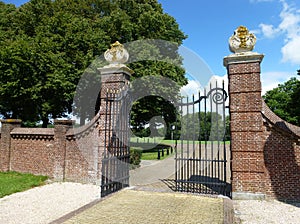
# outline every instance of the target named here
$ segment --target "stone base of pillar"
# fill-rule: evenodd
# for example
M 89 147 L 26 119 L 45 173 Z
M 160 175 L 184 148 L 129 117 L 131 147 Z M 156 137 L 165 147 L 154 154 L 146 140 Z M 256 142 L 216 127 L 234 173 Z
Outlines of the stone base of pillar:
M 266 196 L 265 194 L 261 193 L 245 192 L 232 192 L 232 199 L 235 200 L 265 200 Z

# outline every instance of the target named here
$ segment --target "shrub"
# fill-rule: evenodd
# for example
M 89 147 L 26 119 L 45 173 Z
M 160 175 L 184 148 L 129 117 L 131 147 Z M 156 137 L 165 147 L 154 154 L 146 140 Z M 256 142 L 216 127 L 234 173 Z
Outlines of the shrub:
M 142 153 L 142 150 L 137 148 L 130 148 L 130 167 L 133 169 L 139 167 L 140 165 Z

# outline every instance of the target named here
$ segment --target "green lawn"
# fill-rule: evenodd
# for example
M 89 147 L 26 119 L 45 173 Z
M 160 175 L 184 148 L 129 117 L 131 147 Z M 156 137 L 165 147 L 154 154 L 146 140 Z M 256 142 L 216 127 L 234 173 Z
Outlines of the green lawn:
M 12 194 L 17 192 L 21 192 L 32 188 L 38 186 L 43 185 L 46 179 L 48 178 L 45 176 L 37 176 L 30 174 L 23 174 L 16 172 L 0 172 L 0 198 L 4 197 L 4 196 Z
M 135 145 L 138 144 L 154 144 L 152 145 L 161 144 L 173 145 L 175 144 L 175 140 L 166 140 L 161 137 L 152 137 L 154 138 L 146 137 L 142 138 L 132 137 L 130 140 L 131 144 Z M 177 140 L 177 143 L 179 144 L 183 143 L 184 144 L 190 143 L 191 144 L 194 142 L 191 140 Z M 195 141 L 196 145 L 198 143 L 204 144 L 206 142 L 204 141 Z M 230 144 L 230 141 L 227 141 L 224 143 L 229 144 Z M 215 143 L 218 141 L 211 141 Z M 210 141 L 206 141 L 209 143 Z M 221 140 L 220 142 L 222 142 Z
M 162 160 L 170 156 L 171 154 L 171 146 L 166 144 L 156 144 L 158 145 L 151 143 L 135 143 L 135 145 L 131 147 L 133 148 L 140 151 L 142 153 L 141 156 L 141 160 L 157 160 L 158 158 L 158 149 L 160 152 L 160 160 Z M 169 149 L 169 155 L 167 155 L 167 149 Z M 162 156 L 162 150 L 164 150 L 164 156 Z M 174 154 L 174 151 L 173 152 Z
M 158 154 L 157 150 L 153 150 L 155 151 L 143 151 L 142 153 L 141 160 L 157 160 L 158 158 Z M 160 150 L 160 160 L 162 160 L 169 157 L 171 155 L 171 151 L 169 148 L 169 152 L 170 152 L 168 156 L 167 153 L 166 149 L 164 149 L 164 156 L 162 156 L 162 152 Z

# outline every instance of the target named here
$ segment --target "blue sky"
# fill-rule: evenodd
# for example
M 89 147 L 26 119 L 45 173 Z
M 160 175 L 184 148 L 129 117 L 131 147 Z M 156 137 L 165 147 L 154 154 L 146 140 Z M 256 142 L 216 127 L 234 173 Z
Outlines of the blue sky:
M 223 66 L 223 58 L 231 53 L 228 47 L 228 39 L 233 33 L 238 26 L 243 25 L 256 35 L 257 41 L 254 51 L 265 55 L 262 64 L 262 80 L 263 92 L 271 89 L 282 83 L 292 77 L 296 77 L 296 70 L 300 68 L 300 4 L 299 0 L 228 0 L 224 1 L 214 0 L 205 1 L 193 0 L 159 0 L 165 11 L 176 19 L 182 29 L 188 36 L 183 45 L 197 53 L 208 65 L 215 75 L 222 76 L 226 74 L 226 70 Z M 186 88 L 193 88 L 193 83 L 190 83 L 190 87 Z
M 166 13 L 174 17 L 178 23 L 180 28 L 189 37 L 183 42 L 183 47 L 192 51 L 207 64 L 214 75 L 223 76 L 226 74 L 226 70 L 223 66 L 223 58 L 231 53 L 228 47 L 228 39 L 239 25 L 244 25 L 257 36 L 257 42 L 254 51 L 265 55 L 262 65 L 262 81 L 263 91 L 271 89 L 282 83 L 292 77 L 296 77 L 296 70 L 300 68 L 300 0 L 225 0 L 227 1 L 213 0 L 206 1 L 200 0 L 158 0 L 162 5 Z M 12 3 L 18 6 L 26 2 L 23 0 L 5 0 L 4 3 Z M 187 88 L 192 88 L 192 81 Z

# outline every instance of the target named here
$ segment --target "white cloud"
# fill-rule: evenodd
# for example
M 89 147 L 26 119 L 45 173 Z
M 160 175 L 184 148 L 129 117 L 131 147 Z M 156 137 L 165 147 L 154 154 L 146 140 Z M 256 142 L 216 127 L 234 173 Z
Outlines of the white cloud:
M 293 64 L 300 64 L 300 57 L 299 53 L 300 45 L 300 9 L 298 9 L 289 4 L 288 4 L 286 0 L 279 0 L 282 4 L 282 8 L 281 12 L 279 16 L 281 20 L 280 24 L 276 27 L 271 24 L 265 24 L 263 23 L 259 25 L 261 31 L 266 38 L 273 38 L 277 35 L 280 34 L 284 35 L 284 41 L 283 46 L 281 50 L 282 56 L 282 62 L 289 62 Z
M 192 95 L 197 95 L 198 93 L 202 88 L 199 82 L 195 80 L 189 80 L 187 85 L 186 85 L 182 87 L 180 92 L 182 96 L 188 97 L 192 97 Z
M 273 25 L 264 24 L 260 24 L 259 27 L 260 27 L 262 32 L 265 37 L 269 38 L 273 38 L 277 35 L 280 30 L 279 29 L 275 29 Z
M 293 38 L 286 43 L 285 46 L 282 47 L 281 51 L 283 56 L 282 61 L 285 62 L 290 62 L 294 64 L 299 64 L 300 62 L 300 55 L 299 51 L 300 47 L 300 36 Z
M 278 27 L 281 30 L 286 33 L 286 36 L 288 42 L 288 39 L 292 39 L 296 37 L 299 37 L 300 33 L 300 14 L 299 10 L 298 10 L 290 5 L 289 5 L 283 0 L 281 0 L 281 1 L 283 5 L 283 9 L 280 14 L 280 17 L 282 20 Z
M 266 92 L 275 88 L 278 87 L 278 84 L 282 84 L 290 79 L 290 78 L 295 76 L 295 74 L 288 72 L 279 72 L 273 71 L 275 72 L 266 72 L 261 74 L 262 90 L 262 94 L 263 96 Z

